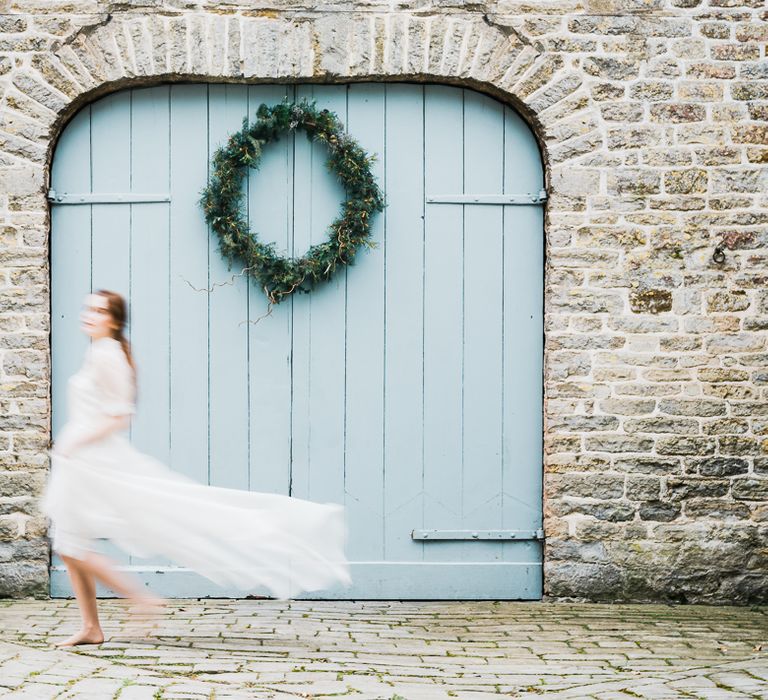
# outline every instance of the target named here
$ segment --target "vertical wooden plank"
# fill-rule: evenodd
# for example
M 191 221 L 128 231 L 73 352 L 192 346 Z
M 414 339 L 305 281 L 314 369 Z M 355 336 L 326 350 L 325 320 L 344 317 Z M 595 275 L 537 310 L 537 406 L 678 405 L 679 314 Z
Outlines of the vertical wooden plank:
M 170 357 L 171 463 L 174 468 L 202 482 L 208 482 L 208 338 L 207 333 L 208 311 L 208 294 L 194 290 L 207 287 L 208 279 L 208 231 L 198 205 L 199 194 L 205 186 L 208 169 L 208 154 L 207 85 L 173 85 L 171 89 L 170 120 L 171 205 L 170 270 Z
M 131 173 L 131 91 L 122 91 L 99 100 L 91 106 L 92 178 L 92 191 L 106 193 L 124 193 L 130 191 Z M 92 290 L 105 289 L 119 292 L 130 304 L 131 258 L 131 206 L 127 204 L 93 204 L 92 227 Z M 106 552 L 114 559 L 124 563 L 128 563 L 128 556 L 108 542 L 103 545 Z M 131 337 L 130 324 L 126 330 L 126 336 Z
M 543 207 L 539 205 L 505 207 L 504 216 L 504 297 L 503 326 L 504 391 L 503 472 L 503 527 L 517 529 L 535 529 L 542 525 L 542 453 L 543 427 L 542 423 L 543 323 L 543 272 L 544 266 Z M 504 192 L 537 192 L 543 185 L 543 172 L 538 147 L 527 125 L 513 110 L 505 107 L 505 151 Z M 504 559 L 520 561 L 524 556 L 531 560 L 541 559 L 541 545 L 530 543 L 522 547 L 512 543 L 504 543 Z
M 209 373 L 210 483 L 218 486 L 245 489 L 249 488 L 248 345 L 248 279 L 242 273 L 245 263 L 236 260 L 228 270 L 228 262 L 220 255 L 217 235 L 210 231 L 208 244 L 210 265 L 208 281 L 209 297 Z M 209 90 L 209 152 L 211 156 L 219 146 L 225 144 L 230 134 L 240 130 L 248 109 L 248 87 L 239 85 L 210 85 Z
M 167 463 L 170 457 L 169 353 L 169 203 L 143 203 L 132 205 L 131 236 L 131 304 L 130 317 L 132 348 L 138 372 L 138 402 L 136 415 L 133 419 L 131 437 L 136 447 Z M 167 85 L 151 88 L 134 90 L 132 101 L 132 172 L 131 191 L 141 193 L 169 193 L 169 107 L 170 89 Z
M 536 193 L 544 187 L 544 174 L 540 151 L 535 138 L 528 125 L 516 111 L 509 107 L 504 107 L 504 193 L 524 193 L 529 192 Z M 543 211 L 542 205 L 531 205 L 537 211 Z M 518 209 L 507 208 L 506 212 L 513 212 Z M 536 237 L 540 239 L 543 232 L 539 231 Z M 542 260 L 541 253 L 535 259 Z
M 249 335 L 250 451 L 249 461 L 250 489 L 257 491 L 288 494 L 290 489 L 291 411 L 291 302 L 287 301 L 273 309 L 268 317 L 268 303 L 259 283 L 254 280 L 249 283 L 248 331 Z M 277 250 L 286 255 L 290 253 L 291 232 L 293 212 L 293 137 L 288 135 L 265 148 L 258 171 L 250 170 L 248 181 L 248 209 L 250 228 L 262 242 L 275 242 Z M 275 85 L 253 85 L 248 87 L 248 113 L 253 120 L 260 104 L 274 105 L 288 96 L 292 99 L 294 89 Z
M 424 524 L 426 528 L 449 529 L 460 527 L 462 503 L 462 408 L 463 244 L 463 209 L 462 205 L 428 204 L 426 208 L 425 231 L 424 336 L 424 474 Z M 462 193 L 464 164 L 462 91 L 458 88 L 443 86 L 426 86 L 425 92 L 425 184 L 427 196 Z M 461 558 L 464 546 L 453 541 L 424 545 L 424 559 L 434 561 L 454 561 Z
M 311 438 L 311 298 L 295 293 L 288 302 L 291 306 L 292 325 L 291 396 L 291 445 L 290 494 L 300 498 L 310 498 Z M 312 219 L 311 202 L 312 182 L 311 172 L 313 149 L 302 132 L 293 138 L 293 201 L 291 239 L 291 255 L 296 256 L 307 250 L 312 240 Z M 294 95 L 296 101 L 305 98 L 312 99 L 312 87 L 297 86 Z
M 474 206 L 465 206 L 464 261 L 464 463 L 462 527 L 467 528 L 493 528 L 501 525 L 502 328 L 501 323 L 503 289 L 502 266 L 502 206 Z M 470 193 L 499 192 L 503 184 L 503 116 L 503 108 L 498 102 L 475 92 L 464 90 L 464 118 L 465 192 Z M 500 558 L 501 550 L 496 543 L 468 542 L 465 555 L 476 561 Z
M 343 502 L 344 374 L 345 273 L 342 269 L 328 282 L 318 287 L 309 295 L 294 298 L 294 351 L 293 494 L 321 502 Z M 304 132 L 297 134 L 295 153 L 294 256 L 302 256 L 311 245 L 325 240 L 328 228 L 338 214 L 345 195 L 340 183 L 326 167 L 327 153 L 325 146 L 309 142 Z M 307 97 L 315 100 L 320 108 L 326 108 L 337 113 L 342 121 L 346 122 L 346 86 L 298 87 L 297 98 Z
M 387 233 L 385 255 L 386 276 L 385 445 L 385 547 L 387 560 L 412 561 L 422 559 L 423 545 L 412 540 L 410 534 L 413 528 L 422 525 L 423 451 L 423 227 L 424 202 L 423 179 L 423 87 L 415 85 L 386 85 L 386 140 L 387 146 L 385 182 L 388 206 L 385 212 Z
M 345 453 L 345 501 L 349 526 L 348 557 L 352 560 L 368 561 L 384 559 L 383 525 L 383 481 L 384 317 L 384 255 L 385 233 L 383 213 L 374 219 L 371 229 L 376 248 L 358 253 L 357 263 L 347 270 L 346 311 L 346 362 Z M 385 145 L 384 86 L 375 84 L 350 85 L 348 96 L 348 130 L 369 154 L 375 154 L 379 157 L 372 168 L 382 187 L 384 181 Z
M 54 205 L 52 209 L 51 237 L 51 308 L 52 376 L 52 433 L 55 438 L 67 417 L 67 379 L 81 367 L 88 342 L 87 336 L 79 329 L 79 315 L 84 297 L 90 290 L 91 262 L 91 206 Z M 90 107 L 86 107 L 75 116 L 65 129 L 57 145 L 52 167 L 51 184 L 55 191 L 82 193 L 89 192 L 91 187 L 90 148 Z
M 94 192 L 109 193 L 124 193 L 130 190 L 131 164 L 131 127 L 130 91 L 122 91 L 96 101 L 92 106 L 92 179 Z M 115 291 L 128 298 L 130 283 L 130 204 L 102 204 L 93 206 L 92 262 L 93 266 L 92 283 L 94 290 L 104 288 Z

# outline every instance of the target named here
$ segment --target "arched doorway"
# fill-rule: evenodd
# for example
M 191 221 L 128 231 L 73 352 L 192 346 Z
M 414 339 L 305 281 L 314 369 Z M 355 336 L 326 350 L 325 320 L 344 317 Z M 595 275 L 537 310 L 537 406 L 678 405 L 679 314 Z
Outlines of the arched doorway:
M 480 93 L 449 86 L 376 83 L 328 86 L 171 85 L 121 91 L 85 107 L 63 131 L 53 162 L 52 262 L 53 434 L 64 418 L 65 382 L 81 360 L 85 344 L 75 321 L 83 295 L 99 286 L 115 289 L 130 298 L 131 334 L 140 373 L 140 404 L 131 434 L 136 445 L 194 478 L 215 485 L 286 493 L 314 500 L 346 503 L 349 519 L 349 556 L 353 564 L 353 589 L 325 591 L 315 597 L 372 598 L 538 598 L 541 594 L 541 397 L 543 262 L 542 165 L 533 134 L 513 110 Z M 377 247 L 326 286 L 276 307 L 269 317 L 261 290 L 222 260 L 197 205 L 213 151 L 261 102 L 310 98 L 337 113 L 364 148 L 379 155 L 376 167 L 389 206 L 374 224 Z M 299 135 L 268 147 L 260 170 L 249 177 L 247 200 L 252 231 L 297 255 L 322 238 L 344 195 L 325 167 L 325 152 Z M 165 596 L 236 595 L 164 562 L 124 561 Z M 68 595 L 66 575 L 54 564 L 51 594 Z

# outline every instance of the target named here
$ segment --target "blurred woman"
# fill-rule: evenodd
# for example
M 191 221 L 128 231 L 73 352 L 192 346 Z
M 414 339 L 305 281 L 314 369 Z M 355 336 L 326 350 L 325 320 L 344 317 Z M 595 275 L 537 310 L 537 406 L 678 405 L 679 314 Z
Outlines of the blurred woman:
M 135 410 L 136 368 L 124 330 L 128 311 L 122 295 L 101 289 L 85 298 L 80 327 L 92 340 L 81 369 L 70 378 L 68 386 L 68 420 L 56 439 L 51 453 L 52 471 L 41 506 L 52 522 L 52 547 L 65 563 L 81 613 L 82 629 L 58 645 L 99 644 L 105 639 L 98 617 L 95 586 L 97 580 L 121 595 L 128 597 L 141 612 L 158 611 L 163 603 L 98 552 L 95 539 L 107 538 L 130 554 L 141 557 L 163 556 L 216 582 L 246 591 L 266 588 L 275 598 L 288 599 L 303 591 L 323 589 L 334 584 L 351 582 L 344 552 L 346 532 L 342 505 L 320 504 L 281 495 L 250 492 L 202 485 L 173 471 L 159 461 L 134 449 L 123 434 Z

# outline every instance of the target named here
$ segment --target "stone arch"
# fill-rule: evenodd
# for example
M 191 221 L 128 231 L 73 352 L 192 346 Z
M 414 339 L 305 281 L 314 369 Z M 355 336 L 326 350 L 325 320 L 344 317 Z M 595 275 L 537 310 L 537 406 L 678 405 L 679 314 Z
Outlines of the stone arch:
M 10 105 L 19 104 L 34 121 L 16 129 L 6 123 L 1 134 L 9 151 L 42 166 L 50 164 L 54 143 L 63 126 L 84 104 L 120 88 L 169 81 L 266 82 L 344 82 L 368 80 L 391 80 L 447 83 L 469 87 L 491 95 L 516 108 L 530 124 L 544 156 L 550 194 L 579 194 L 581 189 L 559 166 L 601 148 L 603 142 L 581 74 L 565 65 L 562 57 L 548 55 L 524 34 L 485 15 L 459 13 L 434 16 L 361 13 L 313 15 L 264 13 L 254 16 L 201 13 L 186 13 L 170 16 L 127 13 L 102 16 L 70 35 L 50 52 L 35 54 L 29 63 L 10 71 L 7 98 Z

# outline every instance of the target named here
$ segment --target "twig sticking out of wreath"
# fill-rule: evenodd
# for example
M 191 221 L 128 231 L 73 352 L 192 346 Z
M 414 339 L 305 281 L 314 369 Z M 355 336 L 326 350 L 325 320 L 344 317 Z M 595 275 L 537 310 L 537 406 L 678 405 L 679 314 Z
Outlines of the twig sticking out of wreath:
M 242 321 L 238 324 L 238 328 L 239 327 L 246 323 L 255 325 L 268 316 L 272 315 L 274 303 L 269 302 L 266 312 L 253 320 L 248 319 Z
M 214 155 L 209 183 L 200 200 L 207 222 L 218 237 L 221 253 L 231 261 L 235 258 L 243 259 L 249 274 L 259 280 L 270 303 L 277 304 L 298 289 L 309 291 L 317 284 L 329 279 L 339 264 L 351 264 L 359 247 L 372 247 L 370 223 L 374 214 L 384 210 L 384 197 L 371 170 L 375 157 L 367 154 L 354 139 L 345 133 L 343 125 L 336 114 L 327 110 L 318 110 L 314 102 L 303 101 L 299 103 L 283 102 L 273 106 L 259 105 L 255 121 L 244 120 L 243 128 L 232 136 Z M 327 229 L 328 241 L 311 247 L 303 257 L 291 259 L 277 255 L 274 243 L 259 243 L 241 213 L 243 179 L 248 167 L 258 168 L 264 147 L 285 133 L 302 128 L 310 140 L 322 142 L 328 147 L 328 168 L 337 175 L 347 194 L 339 216 Z
M 215 283 L 209 288 L 200 288 L 196 287 L 188 280 L 181 275 L 179 275 L 194 291 L 212 293 L 217 286 L 224 286 L 233 285 L 235 278 L 244 275 L 248 270 L 248 268 L 243 268 L 240 273 L 233 274 L 229 281 Z M 274 302 L 270 300 L 266 312 L 254 320 L 247 319 L 240 322 L 237 326 L 241 326 L 246 323 L 252 324 L 256 324 L 263 319 L 271 315 L 273 311 Z
M 212 293 L 216 287 L 234 285 L 235 279 L 242 276 L 248 272 L 249 272 L 249 268 L 245 267 L 238 273 L 232 275 L 229 281 L 221 282 L 215 282 L 210 288 L 200 288 L 196 287 L 188 280 L 181 275 L 178 276 L 191 287 L 194 291 Z

